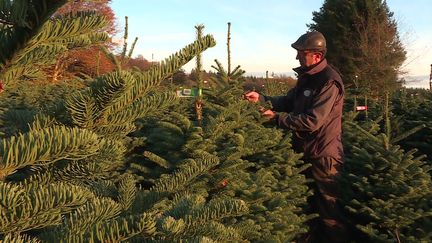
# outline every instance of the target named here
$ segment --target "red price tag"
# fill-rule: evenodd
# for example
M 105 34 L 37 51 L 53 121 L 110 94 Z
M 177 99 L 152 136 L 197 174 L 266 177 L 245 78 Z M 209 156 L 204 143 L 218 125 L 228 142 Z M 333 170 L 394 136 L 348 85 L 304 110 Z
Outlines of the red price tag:
M 368 107 L 366 106 L 357 106 L 356 109 L 356 111 L 364 111 L 368 110 Z

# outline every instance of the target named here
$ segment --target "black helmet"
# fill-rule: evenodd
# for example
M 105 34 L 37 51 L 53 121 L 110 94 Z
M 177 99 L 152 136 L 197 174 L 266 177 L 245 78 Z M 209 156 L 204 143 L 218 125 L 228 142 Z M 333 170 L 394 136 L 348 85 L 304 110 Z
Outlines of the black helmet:
M 306 50 L 319 51 L 323 52 L 323 55 L 326 51 L 326 41 L 324 35 L 317 31 L 312 31 L 305 34 L 304 34 L 298 38 L 298 40 L 291 45 L 294 49 L 302 51 Z

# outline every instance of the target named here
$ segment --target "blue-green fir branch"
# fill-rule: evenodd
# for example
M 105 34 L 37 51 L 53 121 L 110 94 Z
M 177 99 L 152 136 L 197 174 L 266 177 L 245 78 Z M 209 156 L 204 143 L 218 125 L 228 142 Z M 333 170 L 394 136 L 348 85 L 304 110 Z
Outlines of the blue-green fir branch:
M 23 1 L 4 0 L 0 7 L 0 11 L 6 23 L 5 25 L 1 24 L 2 30 L 0 33 L 0 53 L 0 73 L 13 62 L 14 56 L 24 48 L 26 48 L 26 43 L 40 31 L 42 25 L 48 21 L 55 11 L 67 2 L 66 0 L 47 0 Z
M 18 79 L 22 76 L 36 76 L 34 75 L 28 75 L 39 69 L 41 65 L 45 65 L 52 64 L 56 57 L 63 53 L 68 49 L 87 46 L 107 40 L 108 35 L 96 32 L 106 27 L 108 22 L 104 16 L 95 14 L 94 12 L 78 12 L 78 13 L 67 15 L 62 15 L 61 17 L 52 19 L 43 24 L 39 32 L 29 40 L 25 47 L 15 54 L 10 61 L 6 70 L 1 73 L 1 78 L 6 85 L 13 81 Z M 26 68 L 21 68 L 22 71 L 18 71 L 23 65 Z
M 126 175 L 125 174 L 119 183 L 119 187 L 118 194 L 119 192 L 118 201 L 124 210 L 128 210 L 134 201 L 136 196 L 137 190 L 137 188 L 135 184 L 135 181 L 132 175 Z
M 3 234 L 14 232 L 24 232 L 29 230 L 43 228 L 60 224 L 62 221 L 62 215 L 71 211 L 83 204 L 93 196 L 88 190 L 75 186 L 64 183 L 59 183 L 42 186 L 33 183 L 24 186 L 7 184 L 0 181 L 0 190 L 4 196 L 1 201 L 1 205 L 7 207 L 7 210 L 1 209 L 0 226 L 0 232 Z
M 30 165 L 37 165 L 50 164 L 61 159 L 79 160 L 88 157 L 97 153 L 99 146 L 98 136 L 94 133 L 90 131 L 77 128 L 70 128 L 62 126 L 56 126 L 34 131 L 7 138 L 0 141 L 0 178 L 13 173 L 18 169 Z
M 183 165 L 180 169 L 169 175 L 161 178 L 155 183 L 151 190 L 162 193 L 165 192 L 173 193 L 185 189 L 189 183 L 193 180 L 195 180 L 198 176 L 202 175 L 218 164 L 219 164 L 219 160 L 216 156 L 209 154 L 203 158 L 199 158 L 194 160 L 190 160 L 187 165 Z
M 160 156 L 149 151 L 144 151 L 143 155 L 149 160 L 162 167 L 166 169 L 171 168 L 172 166 L 168 161 Z
M 213 200 L 201 207 L 191 211 L 189 214 L 184 217 L 186 223 L 191 224 L 199 224 L 214 220 L 219 220 L 226 217 L 231 217 L 243 215 L 249 211 L 249 208 L 243 200 L 229 199 L 216 199 L 218 200 Z
M 99 225 L 115 218 L 122 212 L 122 208 L 119 204 L 112 200 L 107 198 L 94 198 L 94 200 L 89 201 L 66 217 L 62 225 L 56 229 L 51 232 L 47 232 L 42 238 L 51 239 L 78 239 L 82 237 L 86 238 L 92 232 L 94 225 Z
M 10 234 L 5 235 L 3 239 L 4 240 L 0 240 L 0 243 L 41 243 L 41 241 L 39 239 L 31 237 L 31 236 L 24 234 L 12 233 L 8 233 Z

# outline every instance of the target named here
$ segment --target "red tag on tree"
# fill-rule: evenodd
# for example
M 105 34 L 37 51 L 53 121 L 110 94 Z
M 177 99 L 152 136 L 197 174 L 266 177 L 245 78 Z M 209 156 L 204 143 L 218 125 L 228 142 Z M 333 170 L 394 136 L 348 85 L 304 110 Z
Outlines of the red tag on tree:
M 228 184 L 228 180 L 226 179 L 221 180 L 218 184 L 218 188 L 223 188 L 227 186 Z
M 356 109 L 356 111 L 364 111 L 368 110 L 368 107 L 366 106 L 357 106 Z

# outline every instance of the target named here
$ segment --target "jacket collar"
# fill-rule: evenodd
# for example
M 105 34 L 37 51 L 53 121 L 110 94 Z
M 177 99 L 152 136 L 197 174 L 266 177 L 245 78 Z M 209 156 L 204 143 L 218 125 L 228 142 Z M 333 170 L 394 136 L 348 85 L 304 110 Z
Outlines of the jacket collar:
M 300 76 L 304 74 L 307 74 L 312 75 L 317 73 L 323 70 L 327 65 L 327 60 L 324 58 L 322 61 L 316 64 L 309 67 L 301 67 L 293 68 L 294 71 Z

